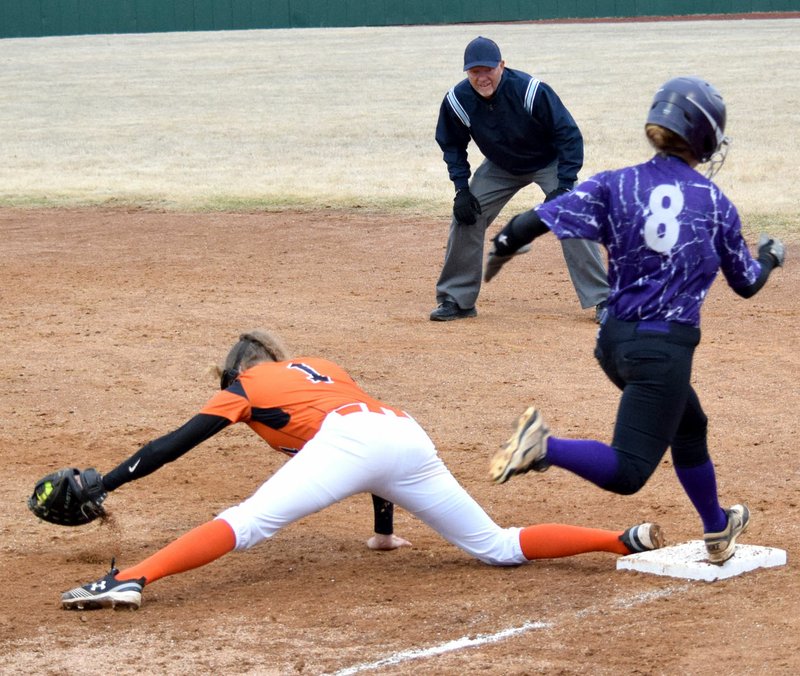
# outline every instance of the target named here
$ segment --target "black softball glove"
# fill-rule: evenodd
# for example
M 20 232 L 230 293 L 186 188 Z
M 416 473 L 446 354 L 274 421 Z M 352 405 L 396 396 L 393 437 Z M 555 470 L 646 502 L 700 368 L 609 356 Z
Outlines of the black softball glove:
M 38 518 L 51 523 L 67 526 L 81 526 L 107 514 L 102 504 L 107 495 L 102 483 L 102 475 L 92 468 L 81 471 L 75 468 L 66 468 L 47 475 L 38 481 L 32 494 L 28 501 L 28 507 Z

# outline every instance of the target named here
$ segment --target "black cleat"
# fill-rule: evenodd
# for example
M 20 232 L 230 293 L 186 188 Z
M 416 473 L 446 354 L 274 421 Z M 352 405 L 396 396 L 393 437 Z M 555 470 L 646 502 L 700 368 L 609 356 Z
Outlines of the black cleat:
M 638 553 L 662 548 L 665 543 L 663 533 L 659 525 L 651 523 L 644 523 L 632 527 L 626 530 L 620 537 L 620 539 L 630 551 L 630 553 Z
M 119 573 L 112 560 L 112 567 L 108 574 L 99 580 L 63 593 L 61 597 L 62 609 L 90 610 L 104 608 L 125 608 L 138 609 L 141 604 L 141 594 L 146 578 L 141 578 L 137 580 L 117 580 L 115 575 Z

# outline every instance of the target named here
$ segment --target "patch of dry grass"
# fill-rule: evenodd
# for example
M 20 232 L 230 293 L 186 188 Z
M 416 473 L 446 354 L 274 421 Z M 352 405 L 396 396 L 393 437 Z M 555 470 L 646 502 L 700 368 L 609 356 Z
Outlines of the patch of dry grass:
M 696 74 L 712 81 L 727 99 L 733 149 L 718 181 L 745 213 L 799 225 L 794 189 L 795 157 L 788 144 L 800 120 L 793 97 L 800 88 L 800 70 L 788 66 L 800 60 L 799 20 L 765 19 L 645 23 L 515 24 L 287 30 L 66 37 L 0 40 L 0 84 L 4 93 L 0 115 L 0 203 L 22 205 L 130 204 L 185 209 L 236 209 L 286 207 L 358 207 L 439 215 L 448 212 L 452 188 L 434 136 L 438 107 L 446 90 L 460 79 L 464 43 L 479 33 L 498 40 L 508 65 L 531 73 L 552 84 L 578 120 L 586 138 L 586 164 L 581 175 L 645 159 L 650 154 L 641 127 L 652 94 L 662 81 L 677 74 Z M 531 189 L 516 199 L 528 206 L 541 198 Z

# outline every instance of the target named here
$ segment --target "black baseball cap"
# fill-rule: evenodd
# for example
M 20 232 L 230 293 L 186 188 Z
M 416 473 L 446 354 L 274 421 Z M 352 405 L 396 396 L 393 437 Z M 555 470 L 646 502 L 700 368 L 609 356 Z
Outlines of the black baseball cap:
M 480 66 L 492 68 L 496 68 L 502 59 L 499 47 L 495 42 L 488 38 L 480 36 L 471 41 L 467 46 L 464 53 L 464 71 Z

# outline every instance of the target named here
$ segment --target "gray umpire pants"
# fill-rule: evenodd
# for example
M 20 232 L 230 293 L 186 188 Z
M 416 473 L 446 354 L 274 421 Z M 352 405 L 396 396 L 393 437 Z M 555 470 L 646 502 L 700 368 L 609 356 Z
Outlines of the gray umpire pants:
M 482 278 L 485 232 L 503 208 L 519 190 L 535 182 L 546 194 L 558 188 L 557 161 L 534 173 L 519 175 L 510 174 L 488 160 L 484 160 L 471 177 L 470 190 L 480 203 L 482 211 L 474 225 L 460 225 L 452 218 L 444 263 L 436 288 L 437 304 L 449 300 L 453 301 L 462 309 L 469 309 L 475 306 L 479 294 Z M 592 308 L 607 298 L 609 291 L 605 267 L 597 243 L 588 240 L 566 239 L 560 242 L 570 277 L 582 308 Z

